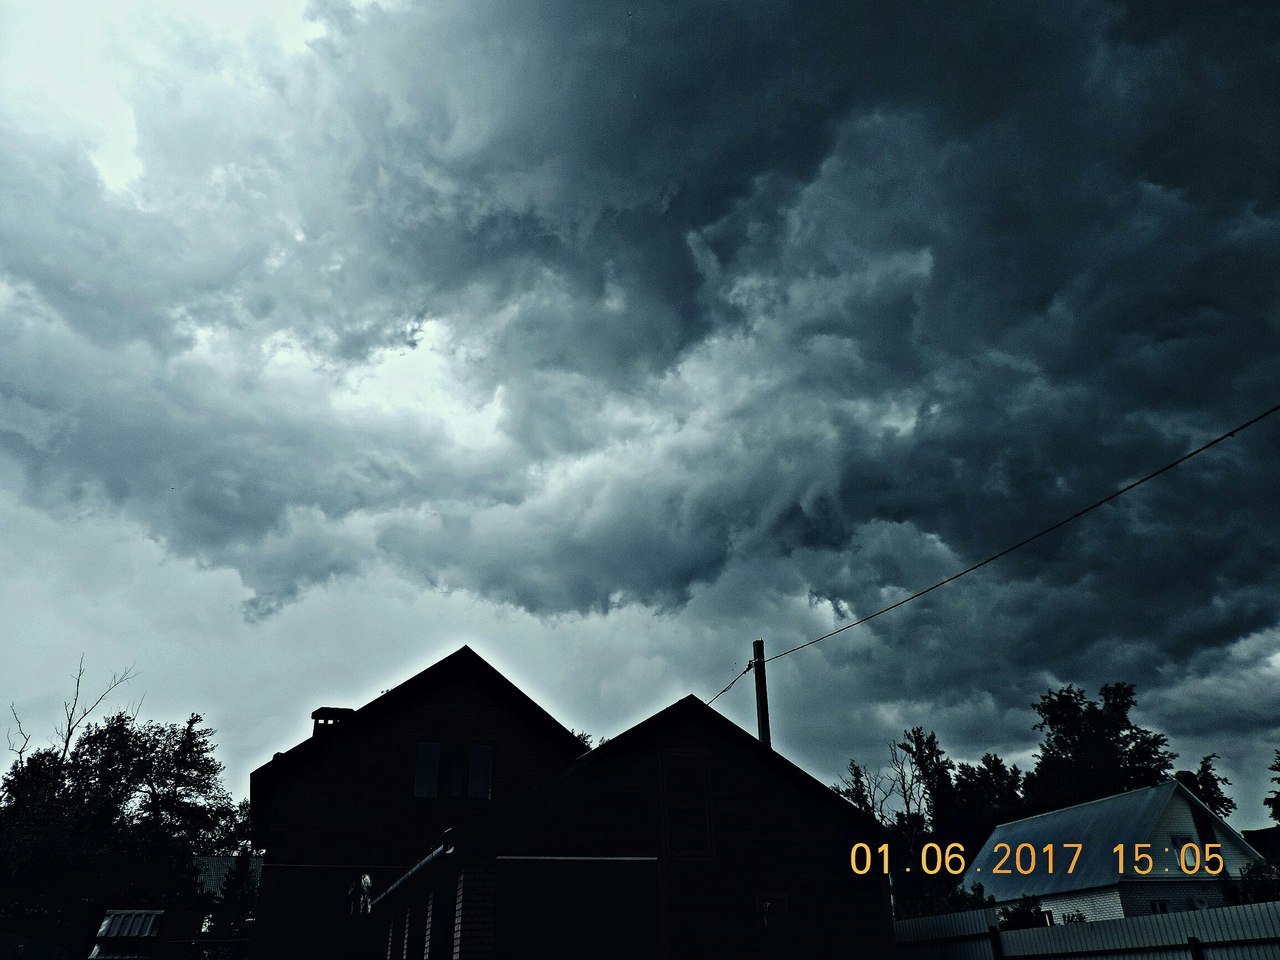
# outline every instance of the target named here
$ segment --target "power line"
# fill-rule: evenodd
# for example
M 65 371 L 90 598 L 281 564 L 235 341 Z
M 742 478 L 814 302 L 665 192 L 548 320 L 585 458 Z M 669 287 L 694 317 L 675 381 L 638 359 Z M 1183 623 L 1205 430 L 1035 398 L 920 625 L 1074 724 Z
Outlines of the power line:
M 1053 532 L 1099 508 L 1160 475 L 1205 452 L 1214 446 L 1280 411 L 1280 405 L 1276 405 L 1139 479 L 1123 486 L 1107 496 L 1026 538 L 928 587 L 849 624 L 765 659 L 765 663 L 784 657 L 860 625 L 917 599 L 939 588 L 955 581 Z M 745 669 L 707 703 L 712 703 L 753 669 L 754 661 L 750 661 Z
M 718 697 L 729 690 L 735 683 L 752 670 L 754 664 L 754 660 L 748 662 L 747 667 L 724 687 L 723 689 L 708 701 L 708 705 L 713 704 Z

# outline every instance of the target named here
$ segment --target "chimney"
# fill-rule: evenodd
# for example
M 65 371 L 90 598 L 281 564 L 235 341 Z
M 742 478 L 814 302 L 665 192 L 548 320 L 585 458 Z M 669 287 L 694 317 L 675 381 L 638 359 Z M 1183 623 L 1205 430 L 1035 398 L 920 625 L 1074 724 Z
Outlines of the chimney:
M 351 715 L 355 712 L 352 708 L 328 707 L 322 707 L 315 710 L 311 715 L 313 722 L 313 736 L 318 736 L 333 731 Z

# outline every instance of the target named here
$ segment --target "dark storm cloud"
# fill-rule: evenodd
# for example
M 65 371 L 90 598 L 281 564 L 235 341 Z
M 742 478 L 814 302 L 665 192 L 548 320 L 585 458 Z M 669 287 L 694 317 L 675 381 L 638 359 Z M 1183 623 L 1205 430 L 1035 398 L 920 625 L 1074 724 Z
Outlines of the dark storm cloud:
M 32 143 L 4 163 L 3 259 L 11 317 L 27 311 L 1 362 L 5 448 L 28 467 L 28 498 L 50 506 L 92 496 L 140 520 L 173 551 L 235 568 L 254 593 L 248 612 L 266 616 L 307 588 L 382 560 L 440 590 L 462 589 L 548 617 L 643 605 L 718 622 L 716 608 L 759 613 L 783 645 L 812 635 L 815 620 L 782 618 L 784 594 L 846 618 L 871 612 L 1035 531 L 1273 403 L 1280 376 L 1280 160 L 1275 18 L 1266 6 L 1073 4 L 607 3 L 396 5 L 355 10 L 335 1 L 316 8 L 329 32 L 302 58 L 285 63 L 198 46 L 181 81 L 139 83 L 140 208 L 106 199 L 77 152 Z M 1025 745 L 1028 706 L 1048 684 L 1133 679 L 1170 723 L 1190 664 L 1211 679 L 1245 637 L 1274 637 L 1280 553 L 1274 485 L 1277 427 L 1269 422 L 1019 555 L 803 656 L 842 677 L 838 690 L 891 706 L 841 721 L 890 728 L 933 710 L 969 745 L 980 730 Z M 468 444 L 442 407 L 426 427 L 395 412 L 353 414 L 339 401 L 396 350 L 439 358 L 428 375 L 465 406 L 496 409 L 496 435 Z M 282 354 L 308 371 L 287 377 L 272 365 Z

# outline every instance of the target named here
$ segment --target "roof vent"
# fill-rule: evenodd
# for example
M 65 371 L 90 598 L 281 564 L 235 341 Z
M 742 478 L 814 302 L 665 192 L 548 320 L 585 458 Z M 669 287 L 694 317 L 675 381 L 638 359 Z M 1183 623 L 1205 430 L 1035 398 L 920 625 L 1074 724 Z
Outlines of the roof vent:
M 311 715 L 313 722 L 313 737 L 333 731 L 355 712 L 352 708 L 322 707 L 315 710 Z

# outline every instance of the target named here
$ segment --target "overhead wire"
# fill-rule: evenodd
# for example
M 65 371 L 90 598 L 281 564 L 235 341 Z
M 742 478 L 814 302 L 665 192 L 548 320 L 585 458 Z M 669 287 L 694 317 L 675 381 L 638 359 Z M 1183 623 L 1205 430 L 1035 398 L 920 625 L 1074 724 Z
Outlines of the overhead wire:
M 1121 487 L 1110 494 L 1063 519 L 932 585 L 828 633 L 766 658 L 761 662 L 766 663 L 789 655 L 842 633 L 920 598 L 977 570 L 1061 528 L 1204 452 L 1280 411 L 1279 404 L 1238 425 L 1171 462 Z M 726 692 L 744 676 L 754 669 L 756 661 L 751 659 L 743 671 L 708 701 L 709 705 Z

